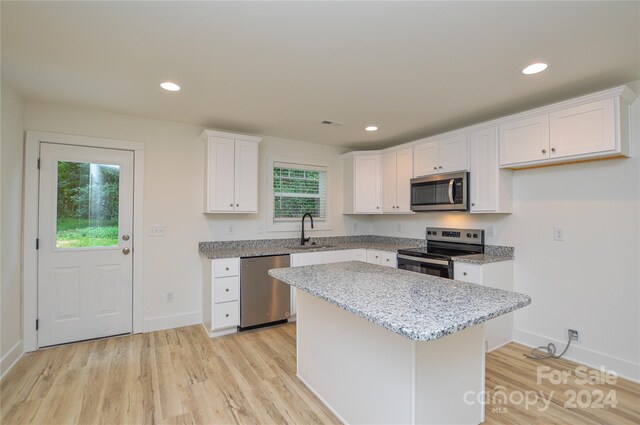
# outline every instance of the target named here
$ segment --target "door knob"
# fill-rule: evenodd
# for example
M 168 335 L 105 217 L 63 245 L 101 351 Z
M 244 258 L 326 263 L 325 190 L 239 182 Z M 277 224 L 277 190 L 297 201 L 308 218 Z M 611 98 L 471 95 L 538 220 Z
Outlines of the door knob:
M 122 251 L 124 255 L 128 255 L 130 253 L 130 249 L 127 247 L 128 248 L 124 248 Z
M 130 238 L 130 236 L 126 234 L 122 236 L 122 240 L 124 241 L 128 241 Z

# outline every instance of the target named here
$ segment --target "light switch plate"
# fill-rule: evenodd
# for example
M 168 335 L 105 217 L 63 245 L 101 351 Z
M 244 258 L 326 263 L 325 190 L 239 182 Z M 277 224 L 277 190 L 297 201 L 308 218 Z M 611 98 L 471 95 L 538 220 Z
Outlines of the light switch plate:
M 147 237 L 165 237 L 166 235 L 166 226 L 164 225 L 153 225 L 148 227 Z

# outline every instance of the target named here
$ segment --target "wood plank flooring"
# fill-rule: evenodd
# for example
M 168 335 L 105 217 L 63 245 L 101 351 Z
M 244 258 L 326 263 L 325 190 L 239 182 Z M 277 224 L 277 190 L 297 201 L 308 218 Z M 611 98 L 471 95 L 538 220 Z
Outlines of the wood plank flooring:
M 331 424 L 340 422 L 295 376 L 295 324 L 289 324 L 262 330 L 209 339 L 201 326 L 78 343 L 26 354 L 2 381 L 0 392 L 0 424 L 262 424 Z M 579 385 L 574 379 L 563 385 L 552 385 L 547 381 L 536 385 L 536 367 L 540 365 L 561 371 L 575 371 L 576 364 L 560 360 L 536 362 L 521 356 L 527 349 L 515 343 L 487 355 L 487 390 L 490 395 L 503 391 L 513 399 L 504 404 L 499 400 L 486 406 L 487 424 L 562 423 L 609 424 L 640 423 L 640 385 L 619 379 L 615 385 Z M 567 409 L 562 406 L 567 400 L 565 390 L 615 390 L 618 403 L 616 407 Z M 549 408 L 543 411 L 537 409 L 542 403 L 527 407 L 514 394 L 527 391 L 540 392 L 547 397 L 554 390 Z

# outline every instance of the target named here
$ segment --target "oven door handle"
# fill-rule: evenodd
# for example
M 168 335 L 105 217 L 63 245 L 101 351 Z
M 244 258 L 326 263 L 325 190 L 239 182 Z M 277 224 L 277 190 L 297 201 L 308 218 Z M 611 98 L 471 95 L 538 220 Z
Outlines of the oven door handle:
M 455 179 L 451 179 L 449 182 L 448 188 L 448 192 L 449 200 L 451 204 L 454 204 L 454 200 L 453 191 L 454 187 Z
M 401 254 L 398 254 L 398 259 L 404 259 L 418 262 L 423 263 L 441 265 L 448 266 L 450 261 L 434 259 L 430 259 L 419 257 L 410 256 Z

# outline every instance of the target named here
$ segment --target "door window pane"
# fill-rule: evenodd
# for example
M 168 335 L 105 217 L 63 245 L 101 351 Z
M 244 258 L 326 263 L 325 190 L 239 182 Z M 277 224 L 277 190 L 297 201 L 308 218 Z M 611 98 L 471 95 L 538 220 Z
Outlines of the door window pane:
M 57 213 L 57 221 L 56 248 L 93 247 L 109 247 L 118 245 L 119 174 L 119 165 L 58 161 Z

